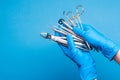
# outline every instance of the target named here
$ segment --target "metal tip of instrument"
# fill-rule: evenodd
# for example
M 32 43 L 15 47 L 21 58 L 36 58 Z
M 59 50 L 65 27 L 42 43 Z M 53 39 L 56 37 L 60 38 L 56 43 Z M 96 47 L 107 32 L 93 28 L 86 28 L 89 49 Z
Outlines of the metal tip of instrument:
M 40 36 L 44 37 L 42 38 L 47 38 L 48 37 L 48 33 L 44 32 L 43 32 L 39 34 L 41 35 Z

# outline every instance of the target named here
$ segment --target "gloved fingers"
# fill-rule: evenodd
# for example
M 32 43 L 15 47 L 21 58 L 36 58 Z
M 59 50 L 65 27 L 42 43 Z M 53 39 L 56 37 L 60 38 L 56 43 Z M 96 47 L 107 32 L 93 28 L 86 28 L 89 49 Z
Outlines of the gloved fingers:
M 89 30 L 92 26 L 91 25 L 83 24 L 82 23 L 83 29 L 83 31 L 85 31 Z
M 83 37 L 84 31 L 82 29 L 75 27 L 74 26 L 73 30 L 77 35 L 78 33 L 78 35 Z
M 68 48 L 62 44 L 58 43 L 58 45 L 62 48 Z M 55 32 L 55 36 L 63 36 L 63 35 L 57 32 Z
M 72 37 L 69 33 L 67 36 L 67 41 L 69 50 L 73 50 L 74 51 L 76 49 L 73 38 Z
M 58 43 L 59 46 L 66 55 L 68 48 L 62 44 Z M 55 32 L 55 36 L 61 36 L 63 35 L 57 32 Z
M 86 24 L 82 24 L 83 29 L 76 27 L 73 28 L 73 31 L 80 36 L 84 38 L 85 35 L 84 34 L 93 27 L 91 26 Z
M 59 43 L 58 44 L 60 47 L 61 48 L 64 50 L 65 50 L 69 49 L 65 46 Z
M 70 34 L 68 37 L 67 35 L 67 42 L 68 46 L 64 46 L 63 44 L 58 43 L 59 47 L 61 48 L 65 55 L 71 59 L 73 59 L 73 58 L 76 53 L 75 52 L 74 53 L 75 49 L 74 41 L 72 41 L 73 39 Z
M 68 55 L 68 53 L 69 49 L 65 46 L 61 45 L 63 44 L 58 43 L 59 46 L 67 57 Z

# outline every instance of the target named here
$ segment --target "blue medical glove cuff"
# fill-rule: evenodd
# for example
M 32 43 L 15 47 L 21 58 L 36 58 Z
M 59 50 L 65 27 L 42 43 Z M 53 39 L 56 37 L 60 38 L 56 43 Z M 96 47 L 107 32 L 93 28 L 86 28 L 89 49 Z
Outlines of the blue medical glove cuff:
M 81 67 L 79 68 L 81 80 L 95 80 L 93 79 L 97 78 L 97 77 L 96 64 L 94 62 L 94 64 L 88 67 Z
M 110 61 L 113 60 L 114 56 L 116 55 L 120 48 L 120 46 L 119 46 L 112 41 L 110 40 L 106 40 L 106 44 L 105 42 L 104 46 L 102 46 L 102 51 L 103 55 L 109 59 Z

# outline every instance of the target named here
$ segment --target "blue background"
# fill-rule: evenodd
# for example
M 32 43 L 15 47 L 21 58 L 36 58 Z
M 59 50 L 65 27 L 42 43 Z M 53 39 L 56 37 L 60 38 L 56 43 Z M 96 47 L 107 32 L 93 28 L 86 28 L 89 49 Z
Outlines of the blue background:
M 120 37 L 119 33 L 120 27 L 120 0 L 0 0 L 0 80 L 78 80 L 80 79 L 79 74 L 79 72 L 77 66 L 69 59 L 65 56 L 64 55 L 58 45 L 54 42 L 41 38 L 39 35 L 40 32 L 48 32 L 52 33 L 51 29 L 49 28 L 57 24 L 57 20 L 62 17 L 64 18 L 65 17 L 61 14 L 65 10 L 70 10 L 74 11 L 74 9 L 78 4 L 82 4 L 85 8 L 85 13 L 81 17 L 83 22 L 89 24 L 93 25 L 94 27 L 105 35 L 107 36 L 117 43 L 120 44 Z M 120 69 L 118 64 L 113 61 L 111 62 L 106 59 L 103 55 L 95 53 L 92 54 L 96 61 L 99 80 L 120 80 Z

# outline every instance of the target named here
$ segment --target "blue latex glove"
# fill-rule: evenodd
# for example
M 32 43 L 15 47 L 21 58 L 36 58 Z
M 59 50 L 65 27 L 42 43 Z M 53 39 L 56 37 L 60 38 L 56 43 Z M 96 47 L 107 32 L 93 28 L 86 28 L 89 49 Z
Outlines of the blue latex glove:
M 83 24 L 83 30 L 79 29 L 81 28 L 74 27 L 73 30 L 75 33 L 81 36 L 87 41 L 88 41 L 88 43 L 95 47 L 97 49 L 101 51 L 105 57 L 106 57 L 110 60 L 114 59 L 113 58 L 116 54 L 120 48 L 119 46 L 109 39 L 107 38 L 99 32 L 93 28 L 93 27 L 89 25 Z
M 72 35 L 67 35 L 68 47 L 63 46 L 63 45 L 58 43 L 61 48 L 66 56 L 67 56 L 78 65 L 80 73 L 81 80 L 92 80 L 96 78 L 97 78 L 96 66 L 95 62 L 92 57 L 91 58 L 90 52 L 85 52 L 80 50 L 76 48 L 72 37 L 70 36 Z M 60 34 L 58 33 L 55 34 L 58 36 L 60 36 Z

